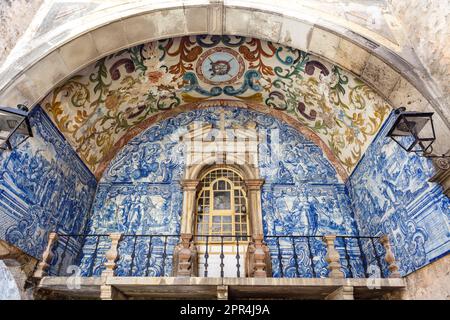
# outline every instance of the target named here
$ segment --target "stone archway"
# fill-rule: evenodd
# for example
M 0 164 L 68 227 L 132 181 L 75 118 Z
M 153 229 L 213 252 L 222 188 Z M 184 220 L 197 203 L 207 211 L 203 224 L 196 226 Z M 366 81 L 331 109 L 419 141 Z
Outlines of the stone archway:
M 435 92 L 431 81 L 422 74 L 420 68 L 411 68 L 417 61 L 397 44 L 366 28 L 334 18 L 319 11 L 297 4 L 294 8 L 290 1 L 273 4 L 261 1 L 254 1 L 250 4 L 239 2 L 231 4 L 223 1 L 212 1 L 200 4 L 195 1 L 185 1 L 182 6 L 176 3 L 160 3 L 141 5 L 128 4 L 109 9 L 109 15 L 98 15 L 97 19 L 86 20 L 82 27 L 68 24 L 59 29 L 45 39 L 46 46 L 31 45 L 29 50 L 18 56 L 20 63 L 11 63 L 1 72 L 0 95 L 3 104 L 13 106 L 19 103 L 33 105 L 39 101 L 53 88 L 85 66 L 107 55 L 128 47 L 153 40 L 183 35 L 208 34 L 225 34 L 249 36 L 274 42 L 300 49 L 327 59 L 360 77 L 396 107 L 402 105 L 415 110 L 433 110 L 441 115 L 438 126 L 443 135 L 448 131 L 450 115 L 440 99 L 439 94 Z

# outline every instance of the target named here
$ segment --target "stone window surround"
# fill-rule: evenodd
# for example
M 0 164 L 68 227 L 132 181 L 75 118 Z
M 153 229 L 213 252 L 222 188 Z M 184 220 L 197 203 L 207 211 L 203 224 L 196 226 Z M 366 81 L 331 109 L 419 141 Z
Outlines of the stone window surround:
M 210 160 L 202 163 L 190 166 L 186 169 L 185 178 L 180 181 L 183 189 L 183 203 L 181 221 L 181 234 L 194 234 L 195 226 L 195 209 L 196 197 L 201 176 L 207 171 L 218 168 L 231 168 L 237 171 L 243 177 L 246 188 L 246 192 L 248 200 L 249 230 L 249 235 L 263 235 L 261 198 L 261 190 L 264 180 L 260 178 L 258 168 L 245 163 L 241 165 L 229 164 L 216 164 L 221 162 L 216 159 L 212 161 Z

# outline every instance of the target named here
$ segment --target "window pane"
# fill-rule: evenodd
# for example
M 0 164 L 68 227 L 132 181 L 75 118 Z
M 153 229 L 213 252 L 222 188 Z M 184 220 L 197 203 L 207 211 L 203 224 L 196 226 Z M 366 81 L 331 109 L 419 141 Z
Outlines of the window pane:
M 212 228 L 212 232 L 218 234 L 222 233 L 221 232 L 221 225 L 219 224 L 213 224 Z
M 232 221 L 231 216 L 223 216 L 222 221 L 224 223 L 231 223 Z
M 213 235 L 224 234 L 229 235 L 222 240 L 228 241 L 234 230 L 237 235 L 246 234 L 247 218 L 245 211 L 246 199 L 242 190 L 236 189 L 243 186 L 242 178 L 232 170 L 220 168 L 209 172 L 202 180 L 200 185 L 204 188 L 197 195 L 197 216 L 196 220 L 197 226 L 197 232 L 200 234 L 208 234 Z M 210 237 L 210 241 L 220 241 L 220 237 Z M 225 179 L 232 180 L 229 182 Z
M 215 191 L 217 192 L 214 192 L 214 210 L 229 210 L 231 209 L 231 205 L 230 192 L 219 191 Z

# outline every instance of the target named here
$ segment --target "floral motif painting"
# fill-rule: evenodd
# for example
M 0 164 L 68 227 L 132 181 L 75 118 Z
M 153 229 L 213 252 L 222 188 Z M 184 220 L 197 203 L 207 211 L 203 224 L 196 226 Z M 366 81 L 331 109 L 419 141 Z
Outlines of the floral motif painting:
M 339 161 L 347 176 L 352 171 L 383 122 L 390 109 L 389 105 L 369 87 L 348 72 L 317 57 L 298 50 L 257 39 L 226 35 L 222 36 L 193 36 L 161 40 L 136 46 L 106 57 L 87 67 L 50 93 L 41 103 L 52 119 L 90 169 L 99 178 L 109 162 L 122 145 L 117 142 L 130 131 L 135 135 L 139 133 L 135 128 L 149 118 L 187 104 L 194 105 L 202 102 L 216 100 L 237 101 L 252 105 L 267 113 L 281 113 L 315 132 Z

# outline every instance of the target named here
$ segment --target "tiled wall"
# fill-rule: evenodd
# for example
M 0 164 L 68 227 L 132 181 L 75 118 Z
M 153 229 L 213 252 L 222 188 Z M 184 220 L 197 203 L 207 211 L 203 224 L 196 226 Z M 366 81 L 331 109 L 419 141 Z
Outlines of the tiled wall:
M 367 151 L 348 181 L 355 216 L 361 235 L 372 235 L 389 234 L 396 258 L 400 264 L 400 271 L 404 275 L 416 270 L 448 252 L 450 248 L 450 228 L 449 224 L 450 210 L 450 201 L 442 192 L 441 187 L 427 181 L 434 174 L 434 169 L 430 160 L 412 154 L 408 154 L 389 138 L 385 136 L 395 118 L 393 113 L 383 127 L 376 138 Z
M 49 231 L 55 230 L 65 233 L 75 233 L 82 232 L 96 190 L 96 180 L 38 105 L 30 112 L 30 120 L 34 137 L 30 138 L 11 151 L 0 151 L 0 238 L 12 244 L 17 246 L 28 254 L 35 257 L 40 258 L 47 242 L 47 235 Z M 68 254 L 77 250 L 77 243 L 69 243 Z
M 187 126 L 194 122 L 208 123 L 219 129 L 222 115 L 225 129 L 240 127 L 244 128 L 249 122 L 253 122 L 262 139 L 259 143 L 258 159 L 261 175 L 266 181 L 263 193 L 263 213 L 264 232 L 269 235 L 308 234 L 358 234 L 352 213 L 348 193 L 344 184 L 339 181 L 336 171 L 323 155 L 321 149 L 292 128 L 272 117 L 258 112 L 237 108 L 209 108 L 190 111 L 168 119 L 154 125 L 128 143 L 112 161 L 99 183 L 98 191 L 93 208 L 93 214 L 90 224 L 90 233 L 105 233 L 115 231 L 131 234 L 175 234 L 179 232 L 182 201 L 182 192 L 179 183 L 185 168 L 185 149 L 179 138 L 187 133 Z M 138 239 L 135 246 L 133 238 L 129 237 L 122 244 L 120 249 L 121 253 L 117 274 L 128 274 L 134 246 L 136 262 L 144 263 L 149 249 L 149 239 Z M 158 242 L 153 243 L 152 251 L 158 258 L 150 261 L 150 275 L 162 275 L 161 259 L 163 242 Z M 326 274 L 324 258 L 323 243 L 319 240 L 313 240 L 314 249 L 321 258 L 321 263 L 316 264 L 318 273 Z M 85 247 L 85 255 L 82 262 L 86 271 L 92 262 L 91 253 L 96 244 L 93 237 Z M 170 275 L 171 254 L 175 243 L 170 240 L 163 274 Z M 93 270 L 93 274 L 99 274 L 101 258 L 97 258 Z M 142 275 L 146 270 L 137 266 L 132 273 Z M 99 247 L 102 253 L 107 249 L 108 245 L 101 240 Z M 304 249 L 299 242 L 298 249 L 300 254 Z M 274 265 L 278 265 L 275 253 L 273 254 Z M 284 268 L 289 272 L 292 266 L 286 264 Z M 287 257 L 290 253 L 286 247 L 283 252 Z
M 440 187 L 427 181 L 434 171 L 430 160 L 407 154 L 385 136 L 393 120 L 393 115 L 385 125 L 346 184 L 341 183 L 335 170 L 323 155 L 322 150 L 294 129 L 272 117 L 258 112 L 237 108 L 208 108 L 186 112 L 153 125 L 123 148 L 113 160 L 99 183 L 88 228 L 90 233 L 106 233 L 117 231 L 127 234 L 179 234 L 182 199 L 182 192 L 179 182 L 185 167 L 185 149 L 179 138 L 187 133 L 187 126 L 194 122 L 209 123 L 218 128 L 223 116 L 225 128 L 242 127 L 253 121 L 262 139 L 258 147 L 258 160 L 261 177 L 265 179 L 262 196 L 264 234 L 269 235 L 303 235 L 346 234 L 375 235 L 389 233 L 402 274 L 407 274 L 446 254 L 450 248 L 450 201 L 442 193 Z M 96 189 L 96 180 L 38 106 L 30 115 L 34 135 L 12 151 L 3 151 L 0 155 L 0 237 L 17 246 L 32 256 L 39 257 L 45 247 L 47 231 L 58 230 L 64 233 L 81 233 Z M 140 239 L 135 245 L 131 237 L 122 242 L 118 273 L 128 274 L 133 246 L 137 248 L 136 256 L 143 255 L 148 251 L 149 239 Z M 148 268 L 150 275 L 162 275 L 161 262 L 163 241 L 155 238 L 153 244 L 153 259 Z M 292 246 L 283 239 L 281 244 L 284 277 L 293 274 Z M 313 240 L 311 244 L 314 255 L 318 257 L 315 271 L 320 276 L 326 275 L 323 243 Z M 177 239 L 168 239 L 164 274 L 169 275 L 171 270 L 171 254 Z M 87 271 L 92 258 L 87 251 L 97 244 L 93 238 L 86 241 L 83 263 Z M 93 272 L 98 274 L 102 253 L 109 247 L 105 239 L 100 241 L 98 257 Z M 269 243 L 273 253 L 274 276 L 280 275 L 278 255 L 274 243 Z M 79 242 L 69 242 L 66 259 L 78 250 Z M 299 242 L 296 247 L 299 255 L 307 253 L 305 243 Z M 309 262 L 304 259 L 304 276 L 311 276 Z M 54 259 L 62 258 L 61 240 Z
M 311 142 L 294 129 L 279 121 L 273 121 L 268 125 L 264 126 L 267 130 L 267 141 L 273 141 L 274 131 L 278 132 L 277 143 L 266 143 L 260 144 L 259 157 L 259 164 L 261 175 L 265 180 L 262 195 L 262 206 L 264 234 L 268 236 L 282 235 L 322 235 L 329 234 L 354 235 L 358 233 L 351 208 L 348 192 L 346 186 L 340 182 L 336 171 L 330 164 L 319 147 Z M 280 252 L 275 238 L 268 238 L 267 242 L 271 251 L 273 273 L 274 277 L 281 276 L 280 268 L 283 269 L 283 277 L 291 277 L 296 275 L 296 262 L 300 265 L 299 272 L 301 277 L 313 277 L 312 267 L 317 276 L 327 276 L 327 264 L 324 259 L 326 252 L 323 240 L 319 237 L 306 239 L 279 238 Z M 308 246 L 311 246 L 311 253 L 315 258 L 314 267 L 311 263 Z M 294 253 L 294 244 L 298 261 L 293 260 Z M 280 263 L 279 254 L 281 254 L 281 268 Z

